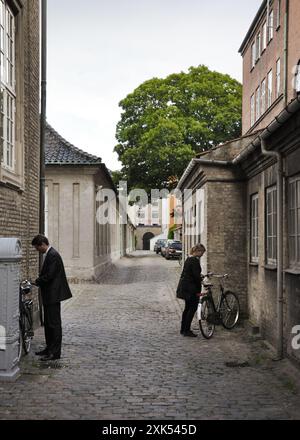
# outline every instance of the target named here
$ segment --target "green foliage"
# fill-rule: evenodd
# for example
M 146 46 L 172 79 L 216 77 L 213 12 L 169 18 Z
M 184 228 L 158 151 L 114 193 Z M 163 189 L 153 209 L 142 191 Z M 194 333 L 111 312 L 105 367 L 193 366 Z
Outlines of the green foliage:
M 216 145 L 239 136 L 241 132 L 241 119 L 242 89 L 241 84 L 229 76 L 209 70 L 206 66 L 201 65 L 189 69 L 188 73 L 173 74 L 164 79 L 154 78 L 145 82 L 119 103 L 123 111 L 117 127 L 116 137 L 119 142 L 115 149 L 123 166 L 121 173 L 122 178 L 127 180 L 130 188 L 143 188 L 148 191 L 152 188 L 174 188 L 184 170 L 195 153 L 203 152 Z

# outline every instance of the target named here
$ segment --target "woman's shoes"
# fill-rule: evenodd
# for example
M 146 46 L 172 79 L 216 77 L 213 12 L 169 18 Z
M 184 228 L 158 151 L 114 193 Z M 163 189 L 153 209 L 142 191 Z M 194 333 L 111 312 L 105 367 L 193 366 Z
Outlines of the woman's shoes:
M 187 331 L 182 334 L 186 337 L 197 337 L 197 335 L 190 330 L 191 331 Z

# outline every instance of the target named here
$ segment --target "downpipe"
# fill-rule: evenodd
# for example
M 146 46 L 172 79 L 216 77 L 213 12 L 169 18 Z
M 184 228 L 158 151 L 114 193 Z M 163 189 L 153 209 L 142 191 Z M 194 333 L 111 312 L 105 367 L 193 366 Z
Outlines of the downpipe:
M 261 151 L 265 156 L 274 157 L 277 159 L 277 358 L 274 360 L 279 360 L 283 359 L 283 161 L 282 154 L 276 151 L 267 150 L 266 145 L 266 141 L 262 138 L 260 138 L 261 142 Z

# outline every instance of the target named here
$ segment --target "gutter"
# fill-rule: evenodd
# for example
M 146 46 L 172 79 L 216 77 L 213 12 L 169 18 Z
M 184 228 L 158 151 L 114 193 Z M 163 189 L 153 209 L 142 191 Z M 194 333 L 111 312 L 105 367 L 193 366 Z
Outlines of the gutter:
M 267 149 L 266 140 L 261 139 L 261 150 L 264 155 L 272 157 L 276 157 L 277 161 L 277 360 L 281 360 L 283 357 L 283 161 L 282 154 L 276 151 L 271 151 Z

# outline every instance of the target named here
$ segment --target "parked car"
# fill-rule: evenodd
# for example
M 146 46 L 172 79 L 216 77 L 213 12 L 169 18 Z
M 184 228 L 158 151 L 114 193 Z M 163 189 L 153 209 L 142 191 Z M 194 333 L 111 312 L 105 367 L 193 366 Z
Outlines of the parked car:
M 165 257 L 168 261 L 169 260 L 172 258 L 180 258 L 182 254 L 182 243 L 179 241 L 173 241 L 173 242 L 168 244 L 165 251 Z
M 179 242 L 179 241 L 172 239 L 168 239 L 165 244 L 161 247 L 161 254 L 163 257 L 167 257 L 166 256 L 167 249 L 170 244 L 175 242 Z
M 167 240 L 165 239 L 160 239 L 158 240 L 157 240 L 154 247 L 154 252 L 155 250 L 156 254 L 159 254 L 161 251 L 161 247 L 165 244 Z

